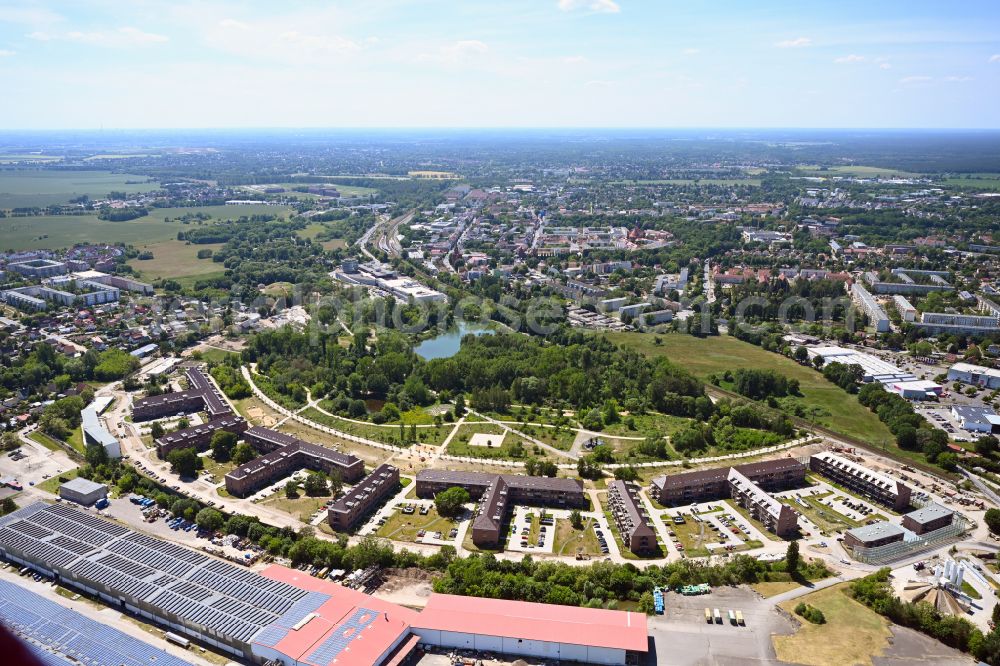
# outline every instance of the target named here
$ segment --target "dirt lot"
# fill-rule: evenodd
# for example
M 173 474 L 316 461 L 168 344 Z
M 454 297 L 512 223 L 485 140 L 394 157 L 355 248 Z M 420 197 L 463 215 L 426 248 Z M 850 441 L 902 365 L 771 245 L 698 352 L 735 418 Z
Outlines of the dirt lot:
M 389 602 L 418 609 L 424 608 L 432 592 L 433 579 L 427 571 L 415 570 L 388 570 L 384 576 L 385 581 L 372 595 Z

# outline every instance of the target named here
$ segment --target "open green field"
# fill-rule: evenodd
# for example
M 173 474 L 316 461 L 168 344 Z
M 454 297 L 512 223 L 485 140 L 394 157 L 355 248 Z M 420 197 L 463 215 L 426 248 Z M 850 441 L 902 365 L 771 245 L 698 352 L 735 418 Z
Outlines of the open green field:
M 880 656 L 888 646 L 890 637 L 889 622 L 870 609 L 848 597 L 845 591 L 846 583 L 812 593 L 780 605 L 790 614 L 799 602 L 814 606 L 823 612 L 826 622 L 820 626 L 801 619 L 801 626 L 794 634 L 787 636 L 775 635 L 772 639 L 778 659 L 784 662 L 815 666 L 872 665 L 872 656 Z
M 877 416 L 859 403 L 857 398 L 829 382 L 817 371 L 778 354 L 770 352 L 730 336 L 718 336 L 703 338 L 677 333 L 660 335 L 662 344 L 654 345 L 654 334 L 625 332 L 604 334 L 613 342 L 632 348 L 648 356 L 665 356 L 703 379 L 712 374 L 743 368 L 773 369 L 787 377 L 799 380 L 802 397 L 791 399 L 802 403 L 807 420 L 849 436 L 864 440 L 874 444 L 893 443 L 895 439 Z
M 60 248 L 97 240 L 112 243 L 120 242 L 145 248 L 176 239 L 178 231 L 191 227 L 174 220 L 187 213 L 204 213 L 215 219 L 235 219 L 243 215 L 266 214 L 285 215 L 289 209 L 283 207 L 265 206 L 211 206 L 196 208 L 173 208 L 153 209 L 148 216 L 129 221 L 113 222 L 98 219 L 96 214 L 79 215 L 14 217 L 0 218 L 0 249 L 22 250 Z M 214 270 L 222 272 L 217 264 Z
M 442 537 L 446 538 L 450 530 L 458 525 L 456 521 L 439 515 L 436 508 L 431 508 L 427 515 L 420 515 L 419 510 L 415 510 L 413 514 L 407 515 L 398 510 L 389 517 L 384 525 L 378 529 L 376 536 L 400 541 L 417 542 L 418 532 L 422 529 L 428 532 L 442 532 Z
M 0 164 L 28 163 L 39 164 L 50 162 L 56 162 L 64 158 L 60 155 L 50 155 L 34 153 L 0 153 Z
M 975 173 L 968 176 L 952 177 L 947 178 L 942 181 L 943 184 L 949 187 L 972 190 L 987 190 L 1000 191 L 1000 174 L 992 173 Z
M 922 175 L 917 173 L 896 169 L 858 165 L 848 165 L 828 167 L 825 169 L 819 166 L 805 166 L 799 167 L 800 170 L 805 171 L 815 172 L 819 175 L 844 176 L 853 176 L 865 178 L 880 177 L 914 177 Z
M 717 179 L 705 178 L 698 179 L 669 179 L 647 180 L 628 180 L 618 181 L 614 184 L 629 185 L 691 185 L 708 186 L 712 185 L 721 186 L 734 186 L 743 185 L 757 187 L 761 185 L 761 179 L 757 178 L 740 179 L 722 178 Z
M 59 487 L 64 483 L 77 477 L 81 468 L 76 467 L 63 472 L 64 473 L 52 477 L 37 484 L 36 487 L 47 492 L 54 494 L 58 494 Z
M 577 555 L 578 553 L 595 557 L 602 557 L 600 545 L 593 527 L 595 519 L 585 517 L 582 529 L 576 530 L 568 519 L 556 519 L 555 534 L 553 544 L 553 555 L 564 556 L 568 557 Z
M 68 203 L 71 199 L 84 195 L 94 198 L 103 198 L 112 191 L 131 193 L 145 192 L 158 189 L 160 185 L 155 181 L 149 182 L 149 176 L 119 174 L 108 171 L 70 171 L 14 169 L 0 172 L 0 209 L 23 207 L 42 207 L 50 205 Z
M 160 278 L 172 278 L 200 276 L 224 270 L 221 263 L 214 262 L 211 258 L 199 259 L 196 254 L 203 249 L 215 251 L 221 249 L 225 244 L 193 244 L 176 240 L 168 240 L 157 243 L 150 243 L 139 246 L 143 250 L 150 250 L 153 254 L 153 259 L 147 260 L 132 259 L 129 263 L 139 274 L 139 278 L 145 280 L 154 280 Z
M 365 196 L 377 192 L 376 189 L 367 187 L 346 185 L 335 181 L 325 180 L 312 183 L 275 183 L 265 185 L 268 187 L 281 187 L 287 190 L 280 196 L 290 196 L 298 198 L 306 198 L 319 196 L 306 193 L 297 192 L 292 188 L 307 186 L 331 186 L 336 188 L 343 197 L 350 197 Z M 250 188 L 245 188 L 251 191 L 260 191 Z

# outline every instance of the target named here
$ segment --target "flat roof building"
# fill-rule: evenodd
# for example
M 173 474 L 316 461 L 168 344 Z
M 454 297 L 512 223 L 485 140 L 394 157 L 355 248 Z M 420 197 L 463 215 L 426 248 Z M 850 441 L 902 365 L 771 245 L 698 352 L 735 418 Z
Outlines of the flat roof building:
M 573 662 L 614 665 L 641 663 L 648 649 L 647 617 L 643 613 L 574 607 L 517 601 L 436 594 L 431 595 L 426 606 L 413 622 L 413 630 L 423 643 L 445 648 L 473 650 L 513 656 L 521 656 L 551 662 Z
M 972 384 L 989 389 L 996 389 L 1000 388 L 1000 370 L 983 366 L 960 362 L 953 365 L 949 368 L 947 378 L 949 382 L 957 381 L 968 384 Z
M 885 521 L 870 524 L 848 530 L 845 534 L 844 541 L 845 545 L 851 548 L 873 548 L 904 541 L 905 530 L 898 525 Z
M 76 477 L 60 485 L 59 490 L 59 496 L 64 499 L 85 506 L 90 506 L 99 500 L 107 496 L 108 488 L 105 484 L 97 483 L 82 477 Z
M 187 413 L 206 411 L 212 419 L 232 412 L 229 404 L 212 378 L 205 374 L 201 368 L 193 367 L 186 370 L 189 389 L 182 392 L 169 393 L 141 398 L 133 402 L 133 420 L 144 421 Z
M 409 628 L 417 613 L 292 569 L 274 565 L 260 573 L 133 530 L 64 505 L 49 505 L 38 502 L 0 518 L 0 556 L 55 577 L 59 584 L 91 594 L 118 609 L 156 622 L 185 637 L 211 644 L 239 659 L 254 663 L 269 662 L 315 666 L 379 666 L 402 663 L 417 643 Z
M 118 459 L 122 456 L 119 442 L 106 428 L 100 421 L 96 401 L 81 411 L 82 425 L 82 432 L 85 445 L 95 444 L 102 446 L 109 459 Z
M 905 514 L 902 519 L 902 526 L 915 534 L 920 535 L 937 530 L 952 524 L 955 514 L 952 510 L 935 503 L 931 503 L 915 511 Z

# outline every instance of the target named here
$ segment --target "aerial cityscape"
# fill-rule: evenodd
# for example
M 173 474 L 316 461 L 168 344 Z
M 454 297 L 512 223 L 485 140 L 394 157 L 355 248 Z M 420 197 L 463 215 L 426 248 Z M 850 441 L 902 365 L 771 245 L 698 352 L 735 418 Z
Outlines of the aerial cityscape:
M 1000 6 L 974 1 L 954 10 L 930 3 L 688 3 L 592 0 L 275 3 L 0 1 L 0 282 L 0 642 L 5 666 L 537 666 L 562 664 L 722 666 L 1000 666 Z

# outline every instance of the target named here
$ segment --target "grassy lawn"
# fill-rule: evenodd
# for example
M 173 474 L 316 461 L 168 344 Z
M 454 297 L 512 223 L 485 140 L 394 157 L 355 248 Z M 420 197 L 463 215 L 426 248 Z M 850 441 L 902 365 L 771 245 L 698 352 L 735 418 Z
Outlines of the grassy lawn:
M 471 424 L 465 423 L 460 426 L 455 436 L 448 444 L 447 451 L 450 455 L 497 459 L 516 459 L 512 454 L 512 447 L 517 443 L 522 442 L 521 437 L 508 432 L 503 438 L 501 444 L 497 445 L 504 430 L 499 426 L 487 423 Z M 471 446 L 469 442 L 472 436 L 477 433 L 497 435 L 492 446 Z M 531 453 L 533 446 L 528 442 L 522 443 L 526 453 Z
M 790 500 L 780 500 L 785 504 L 792 507 L 812 522 L 821 530 L 827 534 L 857 527 L 861 524 L 851 519 L 829 507 L 822 504 L 818 499 L 822 498 L 831 497 L 834 493 L 827 493 L 822 495 L 817 495 L 801 498 L 808 504 L 808 508 L 804 507 L 799 502 Z
M 223 270 L 222 264 L 214 262 L 211 258 L 198 259 L 197 255 L 200 250 L 219 250 L 225 245 L 221 243 L 209 244 L 192 244 L 175 239 L 136 246 L 141 250 L 150 250 L 153 254 L 153 259 L 145 260 L 132 259 L 128 262 L 139 274 L 141 280 L 154 280 L 160 278 L 175 278 L 205 275 Z
M 380 442 L 397 446 L 410 444 L 411 432 L 408 425 L 404 427 L 405 442 L 401 444 L 400 424 L 392 425 L 380 425 L 364 423 L 358 423 L 335 416 L 328 415 L 314 408 L 309 408 L 300 413 L 303 417 L 342 432 Z M 422 427 L 416 429 L 416 438 L 419 443 L 439 445 L 451 430 L 451 424 L 444 424 L 440 427 Z
M 266 499 L 259 504 L 280 510 L 298 518 L 303 523 L 311 522 L 312 515 L 331 498 L 331 496 L 315 497 L 309 497 L 302 495 L 295 499 L 286 498 L 283 489 Z
M 82 427 L 79 427 L 72 432 L 66 441 L 70 446 L 81 453 L 85 453 L 85 447 L 83 441 Z
M 578 553 L 598 557 L 602 555 L 596 534 L 593 529 L 594 518 L 585 518 L 582 530 L 576 530 L 568 519 L 556 519 L 553 554 L 565 556 L 574 556 Z
M 752 525 L 767 538 L 774 541 L 783 541 L 785 540 L 767 530 L 762 523 L 751 517 L 748 511 L 739 506 L 736 502 L 730 499 L 723 500 Z
M 58 476 L 52 477 L 37 484 L 35 487 L 53 494 L 58 494 L 59 487 L 65 482 L 77 477 L 79 473 L 79 468 L 74 468 L 64 472 Z
M 798 588 L 800 584 L 790 581 L 769 581 L 752 584 L 751 587 L 765 598 L 769 598 Z
M 422 529 L 428 532 L 441 531 L 442 537 L 447 538 L 448 533 L 452 528 L 457 527 L 458 523 L 448 518 L 439 515 L 436 508 L 431 508 L 427 515 L 420 515 L 418 507 L 413 514 L 407 515 L 398 510 L 389 517 L 387 521 L 377 532 L 377 536 L 401 541 L 416 542 L 418 531 Z
M 219 463 L 210 456 L 204 456 L 202 459 L 204 463 L 204 468 L 203 473 L 207 472 L 211 474 L 215 477 L 215 482 L 221 482 L 226 474 L 233 470 L 237 466 L 232 462 Z
M 604 334 L 615 343 L 632 348 L 648 356 L 667 356 L 703 379 L 712 374 L 741 368 L 773 369 L 787 377 L 799 380 L 802 397 L 794 399 L 803 407 L 803 418 L 841 433 L 873 443 L 894 442 L 894 438 L 877 416 L 859 403 L 857 398 L 829 382 L 817 371 L 787 358 L 729 336 L 701 338 L 679 333 L 661 334 L 661 344 L 656 346 L 653 334 L 625 332 Z
M 606 426 L 600 433 L 608 435 L 617 435 L 629 437 L 643 437 L 651 433 L 662 435 L 671 435 L 692 421 L 686 418 L 662 414 L 655 412 L 650 412 L 645 414 L 635 415 L 623 415 L 620 422 Z M 635 429 L 630 429 L 625 423 L 630 417 L 634 423 Z
M 702 557 L 710 554 L 705 544 L 719 541 L 712 530 L 703 523 L 687 518 L 684 524 L 675 524 L 665 516 L 665 523 L 667 528 L 675 533 L 677 541 L 681 543 L 684 548 L 684 553 L 689 557 Z
M 64 449 L 55 441 L 43 433 L 37 430 L 36 430 L 28 435 L 28 438 L 49 450 L 54 451 L 63 451 Z
M 878 656 L 888 647 L 890 637 L 889 622 L 866 607 L 845 595 L 846 583 L 813 593 L 780 605 L 790 614 L 800 601 L 820 609 L 825 614 L 826 624 L 817 625 L 801 620 L 801 626 L 795 634 L 788 636 L 774 636 L 772 639 L 778 660 L 810 666 L 872 665 L 872 656 Z
M 232 352 L 216 348 L 206 348 L 198 351 L 201 359 L 206 362 L 221 362 L 232 355 L 238 355 L 238 352 Z

